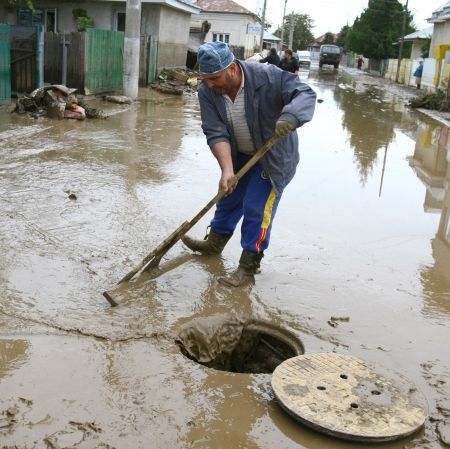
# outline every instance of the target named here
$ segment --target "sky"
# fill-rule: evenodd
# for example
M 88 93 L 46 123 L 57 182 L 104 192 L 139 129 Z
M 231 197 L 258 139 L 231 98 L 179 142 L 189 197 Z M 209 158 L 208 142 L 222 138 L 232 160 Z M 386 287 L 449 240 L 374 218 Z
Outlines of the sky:
M 312 31 L 315 37 L 322 35 L 328 31 L 335 33 L 339 32 L 344 25 L 352 25 L 356 17 L 361 14 L 368 4 L 368 0 L 287 0 L 286 15 L 292 12 L 299 14 L 308 14 L 314 21 L 315 26 Z M 431 25 L 426 22 L 426 19 L 431 16 L 432 12 L 447 2 L 445 0 L 408 0 L 408 9 L 413 13 L 415 25 L 419 29 L 425 28 Z M 274 32 L 282 22 L 283 12 L 285 0 L 266 0 L 266 19 L 273 25 L 269 32 Z M 237 3 L 256 13 L 261 13 L 263 6 L 264 0 L 233 0 Z M 401 3 L 406 4 L 406 0 L 399 0 Z

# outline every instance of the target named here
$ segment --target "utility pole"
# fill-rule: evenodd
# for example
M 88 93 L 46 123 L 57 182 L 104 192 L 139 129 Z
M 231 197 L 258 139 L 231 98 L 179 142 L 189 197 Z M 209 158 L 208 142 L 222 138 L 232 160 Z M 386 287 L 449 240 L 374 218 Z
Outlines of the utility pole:
M 403 49 L 404 38 L 406 30 L 406 21 L 408 9 L 408 0 L 406 0 L 406 3 L 403 16 L 402 33 L 400 41 L 398 58 L 398 62 L 396 76 L 395 82 L 398 83 L 401 63 L 401 61 Z
M 289 42 L 289 49 L 293 50 L 292 49 L 293 45 L 293 41 L 294 29 L 295 28 L 294 23 L 294 12 L 292 12 L 291 15 L 290 25 Z
M 127 0 L 126 9 L 125 40 L 124 38 L 123 75 L 123 89 L 124 95 L 136 100 L 138 95 L 139 77 L 139 64 L 140 42 L 141 14 L 141 0 Z
M 260 45 L 260 53 L 263 49 L 263 40 L 265 24 L 266 6 L 267 0 L 264 0 L 263 6 L 262 17 L 261 26 Z
M 285 0 L 284 7 L 282 23 L 281 28 L 281 51 L 283 50 L 283 46 L 284 32 L 285 16 L 287 3 L 287 0 Z

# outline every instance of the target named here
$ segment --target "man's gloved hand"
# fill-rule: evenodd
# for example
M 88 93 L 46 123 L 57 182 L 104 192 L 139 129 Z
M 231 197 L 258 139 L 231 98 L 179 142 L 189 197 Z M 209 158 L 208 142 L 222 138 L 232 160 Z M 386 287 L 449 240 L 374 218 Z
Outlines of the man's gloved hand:
M 278 120 L 276 123 L 275 131 L 278 136 L 283 137 L 287 135 L 294 129 L 293 125 L 289 122 L 285 120 Z

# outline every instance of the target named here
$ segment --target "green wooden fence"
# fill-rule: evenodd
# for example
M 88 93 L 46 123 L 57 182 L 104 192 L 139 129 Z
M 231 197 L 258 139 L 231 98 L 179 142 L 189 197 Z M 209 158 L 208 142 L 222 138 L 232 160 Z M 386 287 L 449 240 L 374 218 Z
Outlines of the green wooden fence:
M 86 93 L 93 92 L 100 92 L 122 87 L 123 81 L 123 61 L 124 33 L 108 30 L 92 29 L 88 29 L 87 33 L 86 64 L 86 70 L 85 89 Z
M 10 40 L 10 26 L 5 24 L 0 24 L 0 104 L 10 104 L 11 100 L 11 59 Z

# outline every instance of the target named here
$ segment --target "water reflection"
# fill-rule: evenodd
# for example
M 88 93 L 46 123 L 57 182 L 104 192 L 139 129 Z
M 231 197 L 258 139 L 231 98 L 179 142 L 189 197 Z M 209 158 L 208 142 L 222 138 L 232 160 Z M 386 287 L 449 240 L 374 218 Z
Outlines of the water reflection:
M 432 253 L 434 260 L 434 265 L 420 268 L 420 279 L 426 301 L 424 307 L 425 312 L 432 315 L 446 313 L 450 313 L 450 133 L 448 127 L 435 126 L 431 124 L 422 124 L 418 130 L 417 140 L 413 157 L 409 157 L 409 163 L 417 176 L 425 185 L 426 189 L 423 205 L 425 213 L 441 215 L 435 237 L 431 241 Z
M 343 128 L 348 131 L 350 143 L 359 173 L 361 184 L 366 185 L 376 163 L 378 152 L 382 148 L 386 150 L 395 137 L 394 128 L 400 124 L 403 113 L 391 101 L 383 103 L 382 95 L 375 89 L 369 89 L 362 93 L 347 85 L 340 85 L 334 92 L 335 101 L 339 104 L 343 112 L 342 122 Z

